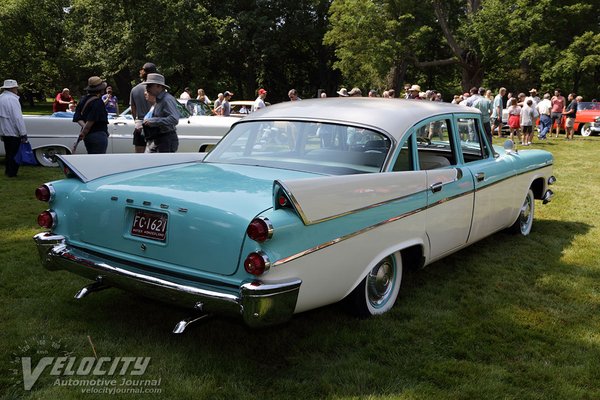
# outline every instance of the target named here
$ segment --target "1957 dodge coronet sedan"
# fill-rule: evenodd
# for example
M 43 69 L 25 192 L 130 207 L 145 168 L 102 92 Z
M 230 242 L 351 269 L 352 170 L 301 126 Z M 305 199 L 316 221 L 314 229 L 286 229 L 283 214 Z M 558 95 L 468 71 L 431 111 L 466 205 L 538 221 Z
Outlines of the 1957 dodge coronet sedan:
M 395 305 L 405 267 L 426 265 L 507 227 L 525 236 L 531 231 L 534 215 L 534 200 L 551 201 L 553 156 L 542 150 L 515 151 L 511 143 L 494 149 L 486 140 L 478 110 L 443 103 L 365 98 L 307 100 L 278 104 L 239 120 L 210 153 L 59 156 L 67 178 L 39 186 L 35 196 L 49 205 L 37 222 L 49 230 L 34 236 L 44 266 L 50 270 L 67 270 L 95 281 L 78 292 L 77 298 L 107 287 L 116 287 L 191 308 L 191 317 L 178 323 L 175 330 L 180 333 L 189 322 L 208 314 L 235 314 L 254 327 L 284 322 L 297 313 L 346 299 L 358 316 L 382 314 Z

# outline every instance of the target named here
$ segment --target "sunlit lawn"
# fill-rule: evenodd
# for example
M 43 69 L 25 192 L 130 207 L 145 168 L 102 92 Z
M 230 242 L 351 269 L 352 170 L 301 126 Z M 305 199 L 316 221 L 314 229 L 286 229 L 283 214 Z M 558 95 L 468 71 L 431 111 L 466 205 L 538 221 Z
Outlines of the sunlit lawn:
M 23 355 L 23 344 L 43 336 L 59 341 L 62 349 L 79 358 L 93 356 L 92 342 L 98 357 L 151 356 L 151 363 L 142 379 L 160 379 L 161 394 L 127 394 L 116 398 L 201 399 L 600 399 L 600 236 L 599 223 L 600 175 L 598 171 L 600 138 L 578 138 L 570 143 L 558 138 L 532 146 L 549 150 L 555 154 L 556 197 L 548 206 L 536 201 L 536 216 L 532 234 L 526 238 L 499 233 L 424 269 L 407 273 L 398 304 L 390 313 L 378 318 L 358 320 L 347 314 L 338 304 L 298 315 L 284 326 L 252 331 L 238 321 L 214 318 L 190 327 L 182 336 L 169 333 L 177 321 L 190 313 L 115 289 L 100 292 L 78 301 L 72 297 L 87 281 L 65 272 L 48 272 L 42 268 L 31 237 L 40 230 L 34 221 L 45 205 L 34 199 L 33 191 L 40 183 L 60 177 L 60 170 L 24 166 L 16 179 L 0 178 L 0 204 L 4 206 L 0 227 L 0 391 L 4 399 L 31 398 L 42 399 L 111 398 L 107 395 L 82 394 L 79 387 L 58 387 L 47 369 L 29 393 L 15 382 L 23 375 L 10 360 Z M 50 356 L 58 356 L 56 349 L 48 351 Z

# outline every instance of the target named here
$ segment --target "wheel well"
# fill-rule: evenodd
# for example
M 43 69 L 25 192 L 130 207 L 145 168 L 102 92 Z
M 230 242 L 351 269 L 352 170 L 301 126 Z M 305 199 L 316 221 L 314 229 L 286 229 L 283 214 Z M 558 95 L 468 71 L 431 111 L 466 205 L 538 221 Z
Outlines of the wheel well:
M 414 269 L 418 269 L 423 267 L 425 263 L 425 258 L 423 252 L 423 247 L 420 245 L 415 245 L 404 249 L 400 251 L 401 253 L 402 261 L 403 265 L 409 268 Z
M 544 179 L 540 177 L 533 181 L 530 187 L 534 194 L 534 198 L 539 200 L 540 198 L 541 200 L 544 194 Z

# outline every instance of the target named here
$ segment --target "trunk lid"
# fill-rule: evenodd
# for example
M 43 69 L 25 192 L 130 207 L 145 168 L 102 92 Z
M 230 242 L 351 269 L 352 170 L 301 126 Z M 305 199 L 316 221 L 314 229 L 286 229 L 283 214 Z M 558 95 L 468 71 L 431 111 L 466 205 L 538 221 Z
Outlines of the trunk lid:
M 115 175 L 89 182 L 84 190 L 79 190 L 75 208 L 70 201 L 68 209 L 63 210 L 68 223 L 77 225 L 78 229 L 68 228 L 71 240 L 80 242 L 92 250 L 125 254 L 133 260 L 185 273 L 200 271 L 228 275 L 235 273 L 238 265 L 246 228 L 254 217 L 272 206 L 272 189 L 274 179 L 299 179 L 316 176 L 307 173 L 258 167 L 221 164 L 198 163 L 193 165 L 164 167 Z

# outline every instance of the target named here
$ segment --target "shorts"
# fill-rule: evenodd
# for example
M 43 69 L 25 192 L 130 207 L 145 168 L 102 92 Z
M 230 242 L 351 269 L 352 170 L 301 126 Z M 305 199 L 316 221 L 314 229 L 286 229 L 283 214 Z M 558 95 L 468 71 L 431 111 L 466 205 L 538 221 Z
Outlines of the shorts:
M 136 146 L 146 146 L 146 140 L 143 134 L 141 129 L 134 129 L 133 136 L 133 145 Z
M 494 126 L 499 126 L 503 124 L 502 118 L 500 117 L 495 117 L 497 118 L 493 118 L 491 122 L 493 125 Z
M 528 134 L 533 132 L 533 126 L 529 125 L 530 126 L 523 126 L 521 127 L 524 134 Z
M 563 116 L 564 115 L 560 112 L 552 112 L 551 115 L 552 123 L 554 124 L 556 121 L 558 125 L 559 123 L 560 125 Z
M 511 115 L 509 115 L 508 124 L 510 128 L 515 129 L 519 129 L 520 127 L 520 116 L 515 114 Z
M 566 120 L 565 127 L 570 128 L 574 128 L 575 118 L 571 117 L 567 117 Z

